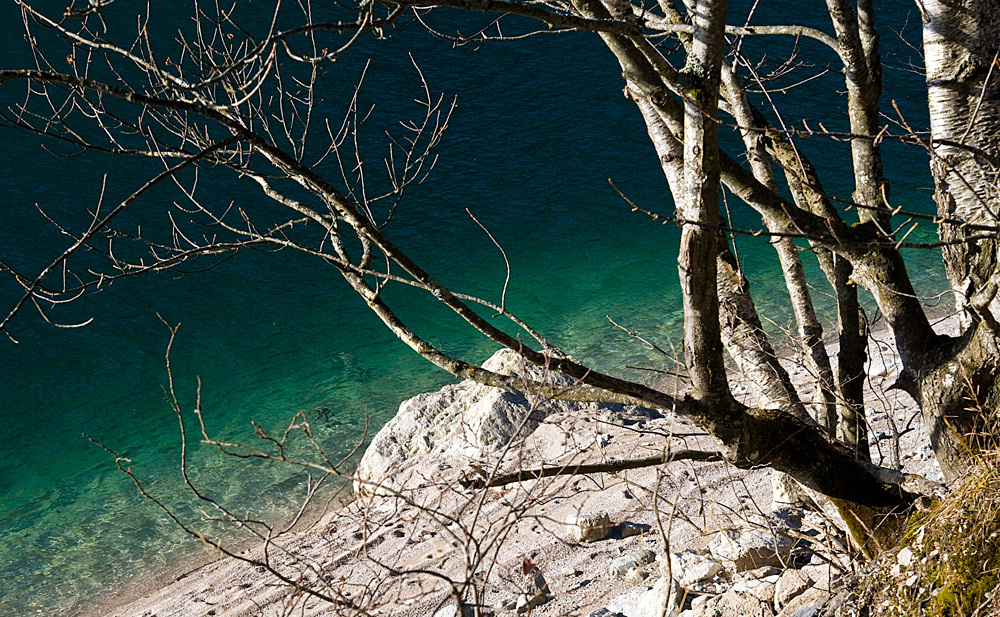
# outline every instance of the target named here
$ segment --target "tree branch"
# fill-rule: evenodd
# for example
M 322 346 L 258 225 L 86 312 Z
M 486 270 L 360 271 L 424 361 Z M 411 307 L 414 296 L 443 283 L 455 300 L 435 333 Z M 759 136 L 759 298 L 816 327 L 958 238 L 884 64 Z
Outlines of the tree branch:
M 722 452 L 714 451 L 706 451 L 685 449 L 639 459 L 629 459 L 592 464 L 580 464 L 555 467 L 542 467 L 534 469 L 522 469 L 514 472 L 488 477 L 482 469 L 475 470 L 483 475 L 476 478 L 467 478 L 460 481 L 464 489 L 476 489 L 503 486 L 508 484 L 565 475 L 581 475 L 597 473 L 611 473 L 660 465 L 671 461 L 686 460 L 704 462 L 718 462 L 726 460 Z

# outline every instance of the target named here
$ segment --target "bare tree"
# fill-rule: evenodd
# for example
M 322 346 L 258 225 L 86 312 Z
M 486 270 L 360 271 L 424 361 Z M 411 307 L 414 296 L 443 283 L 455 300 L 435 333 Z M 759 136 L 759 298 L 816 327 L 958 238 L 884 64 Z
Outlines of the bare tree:
M 872 1 L 827 0 L 833 34 L 799 25 L 729 25 L 726 0 L 690 0 L 653 6 L 619 0 L 521 1 L 485 0 L 382 1 L 330 7 L 276 5 L 266 28 L 244 28 L 226 7 L 195 4 L 192 26 L 170 41 L 157 39 L 141 15 L 138 34 L 119 40 L 101 15 L 119 8 L 108 3 L 72 5 L 65 15 L 47 16 L 24 0 L 17 0 L 36 65 L 0 70 L 0 81 L 11 94 L 2 119 L 37 139 L 56 139 L 79 148 L 160 161 L 164 169 L 120 203 L 96 213 L 86 229 L 59 228 L 72 242 L 39 273 L 9 271 L 24 289 L 0 323 L 6 333 L 26 306 L 47 309 L 129 276 L 225 256 L 253 246 L 298 250 L 333 268 L 398 338 L 434 365 L 462 379 L 569 400 L 631 403 L 663 408 L 694 422 L 722 442 L 724 459 L 738 467 L 770 466 L 831 497 L 869 532 L 881 514 L 911 503 L 920 481 L 870 464 L 861 384 L 865 355 L 865 324 L 859 313 L 857 285 L 871 293 L 891 329 L 904 367 L 897 385 L 919 401 L 947 481 L 959 479 L 978 449 L 993 443 L 997 399 L 998 324 L 995 183 L 997 159 L 997 2 L 962 1 L 963 12 L 929 0 L 917 2 L 923 21 L 932 133 L 894 132 L 880 118 L 882 68 Z M 673 218 L 682 228 L 679 268 L 684 310 L 684 362 L 689 391 L 681 396 L 603 373 L 556 348 L 505 307 L 448 288 L 392 243 L 390 224 L 403 193 L 430 172 L 451 105 L 424 83 L 419 115 L 391 138 L 384 178 L 367 173 L 356 139 L 359 111 L 354 104 L 342 119 L 321 118 L 316 102 L 330 64 L 362 37 L 380 37 L 399 20 L 415 20 L 459 43 L 504 38 L 496 24 L 507 18 L 549 29 L 593 32 L 621 64 L 626 93 L 641 114 L 678 207 Z M 772 110 L 758 108 L 747 84 L 760 87 L 761 77 L 740 51 L 744 41 L 760 36 L 807 37 L 831 49 L 845 77 L 849 133 L 789 129 Z M 798 392 L 774 354 L 732 246 L 741 231 L 722 224 L 719 211 L 720 183 L 761 215 L 765 228 L 757 234 L 773 240 L 793 304 L 798 341 L 816 377 L 808 392 Z M 494 344 L 519 352 L 527 362 L 571 376 L 578 384 L 565 388 L 495 373 L 439 350 L 400 318 L 382 292 L 388 285 L 408 285 L 428 293 Z M 907 241 L 906 224 L 922 217 L 892 204 L 882 166 L 880 144 L 891 139 L 926 148 L 937 184 L 941 241 L 928 246 Z M 943 246 L 951 283 L 968 328 L 958 339 L 935 334 L 905 268 L 901 248 Z M 855 191 L 846 209 L 824 192 L 815 168 L 795 142 L 804 137 L 850 140 Z M 840 344 L 835 374 L 793 239 L 805 239 L 817 253 L 837 300 Z M 171 228 L 138 236 L 116 226 L 117 217 L 162 183 L 175 183 L 188 202 L 171 210 Z M 199 178 L 221 170 L 252 180 L 281 212 L 211 206 Z M 488 25 L 471 35 L 445 34 L 428 22 L 427 7 L 485 14 Z M 724 358 L 727 351 L 755 387 L 756 403 L 747 406 L 733 396 Z M 742 151 L 728 153 L 719 147 L 719 122 L 733 122 L 742 137 Z M 504 317 L 535 343 L 527 345 L 475 311 L 477 303 Z M 337 176 L 320 174 L 318 162 L 335 160 Z M 893 216 L 909 217 L 900 228 Z

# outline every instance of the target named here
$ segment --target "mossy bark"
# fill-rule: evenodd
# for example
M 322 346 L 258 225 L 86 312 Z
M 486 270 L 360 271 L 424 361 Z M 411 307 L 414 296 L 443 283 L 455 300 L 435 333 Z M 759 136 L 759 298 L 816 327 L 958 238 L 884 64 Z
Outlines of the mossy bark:
M 918 391 L 913 394 L 921 403 L 922 415 L 947 483 L 951 484 L 961 478 L 978 452 L 996 446 L 998 408 L 1000 408 L 1000 352 L 996 334 L 982 321 L 949 347 L 938 351 L 938 362 L 920 378 Z
M 874 476 L 856 459 L 852 450 L 843 444 L 828 440 L 823 432 L 812 426 L 806 426 L 799 418 L 780 410 L 747 409 L 739 436 L 732 445 L 731 463 L 744 468 L 765 465 L 788 474 L 804 485 L 831 497 L 869 508 L 875 512 L 884 513 L 912 503 L 914 496 L 893 486 L 884 484 Z

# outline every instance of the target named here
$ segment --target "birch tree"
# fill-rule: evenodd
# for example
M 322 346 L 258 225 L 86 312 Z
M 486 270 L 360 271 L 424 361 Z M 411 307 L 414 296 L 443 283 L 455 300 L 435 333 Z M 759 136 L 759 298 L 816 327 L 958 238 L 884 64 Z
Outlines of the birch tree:
M 918 493 L 934 492 L 925 480 L 870 464 L 862 388 L 865 335 L 857 287 L 872 294 L 896 341 L 904 368 L 897 385 L 919 402 L 947 482 L 957 481 L 980 449 L 995 446 L 1000 328 L 996 184 L 1000 127 L 999 2 L 919 0 L 931 122 L 930 139 L 913 131 L 893 132 L 881 119 L 882 64 L 875 25 L 880 16 L 872 0 L 827 0 L 830 24 L 824 30 L 795 24 L 733 25 L 724 0 L 689 0 L 651 5 L 620 0 L 375 0 L 316 11 L 306 2 L 292 8 L 275 3 L 270 28 L 251 35 L 223 8 L 195 5 L 196 37 L 159 41 L 145 28 L 118 40 L 102 28 L 102 13 L 118 8 L 106 2 L 71 6 L 65 15 L 47 15 L 25 0 L 13 0 L 22 10 L 29 46 L 39 31 L 58 34 L 66 53 L 54 54 L 35 46 L 33 67 L 2 67 L 5 123 L 24 130 L 26 139 L 53 139 L 118 155 L 161 159 L 164 170 L 84 230 L 65 230 L 70 245 L 39 273 L 5 269 L 24 289 L 0 322 L 9 334 L 27 306 L 48 307 L 131 276 L 254 247 L 282 247 L 314 256 L 318 266 L 334 268 L 388 329 L 415 352 L 455 377 L 572 400 L 630 403 L 668 409 L 717 437 L 728 462 L 739 467 L 770 466 L 835 499 L 846 512 L 872 530 L 879 515 L 908 505 Z M 349 162 L 350 121 L 329 133 L 325 156 L 340 159 L 341 177 L 326 177 L 306 154 L 306 134 L 323 120 L 312 116 L 325 71 L 361 37 L 379 38 L 403 20 L 424 24 L 428 9 L 478 14 L 546 29 L 586 31 L 599 38 L 621 66 L 624 90 L 642 118 L 673 196 L 682 244 L 676 257 L 684 310 L 683 353 L 689 390 L 680 396 L 601 372 L 548 343 L 545 337 L 504 307 L 448 288 L 392 242 L 391 214 L 406 189 L 426 176 L 449 118 L 450 104 L 425 84 L 422 116 L 407 124 L 408 134 L 394 141 L 386 190 L 374 197 Z M 762 37 L 809 38 L 828 49 L 843 75 L 849 133 L 789 130 L 757 105 L 746 84 L 754 79 L 736 47 Z M 922 246 L 897 236 L 892 216 L 920 216 L 892 204 L 879 147 L 888 138 L 925 148 L 936 185 L 940 244 L 965 330 L 955 338 L 934 333 L 899 250 Z M 720 222 L 720 185 L 758 212 L 778 255 L 796 320 L 795 339 L 816 379 L 799 392 L 773 350 L 733 247 L 734 232 Z M 401 318 L 382 291 L 393 284 L 422 289 L 495 345 L 515 350 L 528 362 L 572 376 L 578 385 L 553 391 L 549 384 L 500 375 L 437 348 Z M 175 220 L 167 241 L 116 232 L 116 217 L 160 183 L 177 183 L 188 199 L 186 207 L 218 234 L 194 233 Z M 276 222 L 252 210 L 218 211 L 203 203 L 185 171 L 211 169 L 254 180 L 263 200 L 280 206 L 287 216 Z M 805 136 L 849 140 L 854 188 L 849 214 L 826 193 L 816 168 L 796 143 Z M 834 371 L 795 240 L 809 242 L 837 302 L 839 350 Z M 733 397 L 725 361 L 727 352 L 754 390 L 749 406 Z M 718 145 L 720 121 L 737 125 L 743 148 L 728 152 Z M 64 276 L 72 257 L 86 250 L 103 257 L 101 264 Z M 526 336 L 513 336 L 473 310 L 477 304 L 505 317 Z M 488 26 L 472 35 L 453 34 L 461 42 L 504 38 Z M 130 244 L 130 253 L 108 251 L 107 243 Z

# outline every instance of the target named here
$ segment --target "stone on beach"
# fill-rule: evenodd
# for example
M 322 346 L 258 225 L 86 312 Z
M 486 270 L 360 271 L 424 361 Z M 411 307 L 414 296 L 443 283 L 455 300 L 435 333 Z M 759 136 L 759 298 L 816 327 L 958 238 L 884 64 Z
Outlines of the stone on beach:
M 777 532 L 754 529 L 728 529 L 719 532 L 708 545 L 712 555 L 728 566 L 734 573 L 766 566 L 781 565 L 792 549 L 792 542 L 788 537 Z
M 699 553 L 693 550 L 687 550 L 680 553 L 671 554 L 671 574 L 681 586 L 687 588 L 701 581 L 709 579 L 722 572 L 723 568 L 722 564 L 708 556 Z
M 578 512 L 568 516 L 566 520 L 567 529 L 572 539 L 577 542 L 594 542 L 608 537 L 613 526 L 609 515 L 605 512 L 592 512 L 588 513 Z
M 539 420 L 553 413 L 566 412 L 595 416 L 601 408 L 597 403 L 574 403 L 546 398 L 543 391 L 536 396 L 494 388 L 466 380 L 458 384 L 448 385 L 437 391 L 420 394 L 402 403 L 397 413 L 376 435 L 366 450 L 357 468 L 354 487 L 357 494 L 389 492 L 399 484 L 392 474 L 407 459 L 424 453 L 434 457 L 479 460 L 492 453 L 499 452 L 516 440 L 528 436 L 538 425 Z M 483 369 L 509 376 L 521 376 L 557 387 L 574 383 L 573 379 L 526 363 L 513 351 L 501 349 L 483 363 Z

